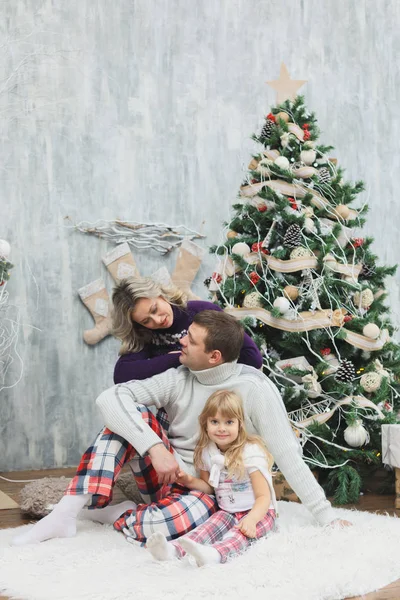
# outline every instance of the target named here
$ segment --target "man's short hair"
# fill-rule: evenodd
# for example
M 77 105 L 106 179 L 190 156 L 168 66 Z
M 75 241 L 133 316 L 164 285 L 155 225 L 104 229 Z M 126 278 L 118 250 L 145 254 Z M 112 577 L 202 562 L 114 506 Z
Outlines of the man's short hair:
M 206 353 L 215 350 L 219 350 L 225 362 L 231 362 L 238 359 L 243 344 L 244 334 L 244 330 L 242 324 L 233 317 L 226 313 L 214 310 L 205 310 L 198 313 L 194 316 L 193 322 L 207 330 L 207 334 L 204 341 Z

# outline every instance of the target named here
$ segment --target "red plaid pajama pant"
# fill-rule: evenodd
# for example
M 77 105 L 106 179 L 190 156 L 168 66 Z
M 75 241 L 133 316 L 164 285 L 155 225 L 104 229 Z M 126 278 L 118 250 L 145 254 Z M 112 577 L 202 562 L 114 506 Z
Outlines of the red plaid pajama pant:
M 221 556 L 221 562 L 225 563 L 227 559 L 243 552 L 256 540 L 266 536 L 270 531 L 274 529 L 276 516 L 275 511 L 270 509 L 263 518 L 257 525 L 255 538 L 247 538 L 237 527 L 240 521 L 247 515 L 249 511 L 233 513 L 229 513 L 223 510 L 219 510 L 214 514 L 204 523 L 184 536 L 189 539 L 200 544 L 211 546 L 219 552 Z M 185 551 L 178 541 L 172 541 L 173 544 L 177 550 L 181 559 L 185 555 Z
M 90 508 L 99 509 L 105 507 L 112 499 L 113 488 L 123 466 L 128 463 L 135 478 L 140 494 L 146 503 L 138 505 L 136 511 L 127 511 L 113 524 L 116 529 L 123 532 L 130 540 L 144 543 L 148 537 L 156 531 L 163 533 L 168 540 L 173 540 L 190 531 L 207 520 L 217 509 L 215 498 L 201 492 L 187 489 L 177 484 L 166 486 L 160 484 L 148 454 L 142 457 L 136 451 L 131 444 L 107 428 L 103 428 L 93 443 L 83 455 L 75 475 L 66 491 L 66 495 L 87 494 L 93 495 Z M 165 410 L 158 411 L 157 418 L 146 406 L 138 405 L 137 408 L 145 422 L 155 431 L 167 449 L 172 453 L 173 451 L 167 436 L 168 422 Z

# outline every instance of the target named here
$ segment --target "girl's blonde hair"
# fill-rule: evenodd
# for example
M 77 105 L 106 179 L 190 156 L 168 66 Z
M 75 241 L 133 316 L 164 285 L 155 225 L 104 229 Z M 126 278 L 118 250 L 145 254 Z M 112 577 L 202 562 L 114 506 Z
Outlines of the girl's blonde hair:
M 271 469 L 274 461 L 263 440 L 258 436 L 248 434 L 245 428 L 244 415 L 242 400 L 235 392 L 226 390 L 221 390 L 213 393 L 208 399 L 199 417 L 200 431 L 199 439 L 194 452 L 194 464 L 197 469 L 204 470 L 202 463 L 202 453 L 204 449 L 210 442 L 207 431 L 207 422 L 209 418 L 214 418 L 219 412 L 222 417 L 227 419 L 235 417 L 238 421 L 238 437 L 226 451 L 225 456 L 225 466 L 227 469 L 229 478 L 233 476 L 239 479 L 243 478 L 245 474 L 245 468 L 243 458 L 243 451 L 246 443 L 255 443 L 262 449 L 266 456 L 268 463 L 268 468 Z
M 148 277 L 129 277 L 120 281 L 115 287 L 112 294 L 113 310 L 112 321 L 113 319 L 113 334 L 121 340 L 122 344 L 119 353 L 121 355 L 142 350 L 145 344 L 151 341 L 152 335 L 152 331 L 137 323 L 132 319 L 132 314 L 138 301 L 144 298 L 154 298 L 161 297 L 169 303 L 180 308 L 185 308 L 187 303 L 187 298 L 185 294 L 177 288 L 168 288 L 158 284 L 152 279 Z

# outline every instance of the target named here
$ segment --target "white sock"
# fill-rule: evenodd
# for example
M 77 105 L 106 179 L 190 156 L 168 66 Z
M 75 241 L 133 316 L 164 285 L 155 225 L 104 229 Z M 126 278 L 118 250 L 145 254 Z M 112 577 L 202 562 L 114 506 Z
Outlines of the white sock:
M 172 543 L 168 542 L 164 536 L 161 532 L 156 532 L 148 538 L 146 543 L 146 547 L 150 552 L 155 559 L 161 561 L 165 561 L 172 560 L 178 557 L 178 553 L 175 547 Z
M 211 546 L 203 545 L 197 543 L 188 538 L 183 538 L 178 540 L 179 542 L 186 552 L 195 558 L 196 563 L 198 567 L 208 564 L 217 564 L 221 562 L 221 556 L 218 551 Z
M 52 538 L 73 537 L 76 533 L 76 520 L 77 516 L 85 504 L 91 499 L 91 495 L 85 494 L 81 495 L 65 495 L 55 507 L 51 513 L 39 521 L 25 533 L 20 534 L 14 538 L 11 543 L 15 546 L 38 543 Z
M 112 524 L 123 514 L 128 510 L 137 510 L 137 504 L 131 501 L 126 501 L 121 503 L 107 506 L 104 508 L 97 509 L 97 508 L 92 509 L 86 508 L 82 511 L 80 515 L 83 519 L 101 523 L 104 524 Z

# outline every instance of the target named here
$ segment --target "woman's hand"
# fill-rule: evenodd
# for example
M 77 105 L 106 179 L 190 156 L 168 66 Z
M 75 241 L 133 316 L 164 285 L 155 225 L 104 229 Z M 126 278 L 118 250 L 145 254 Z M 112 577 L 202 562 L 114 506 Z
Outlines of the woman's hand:
M 176 482 L 181 485 L 185 487 L 187 487 L 192 483 L 194 478 L 189 474 L 185 472 L 180 470 L 177 474 L 176 477 Z
M 256 531 L 257 521 L 256 521 L 250 516 L 248 515 L 242 519 L 237 526 L 237 527 L 246 537 L 251 538 L 255 538 L 256 536 Z

